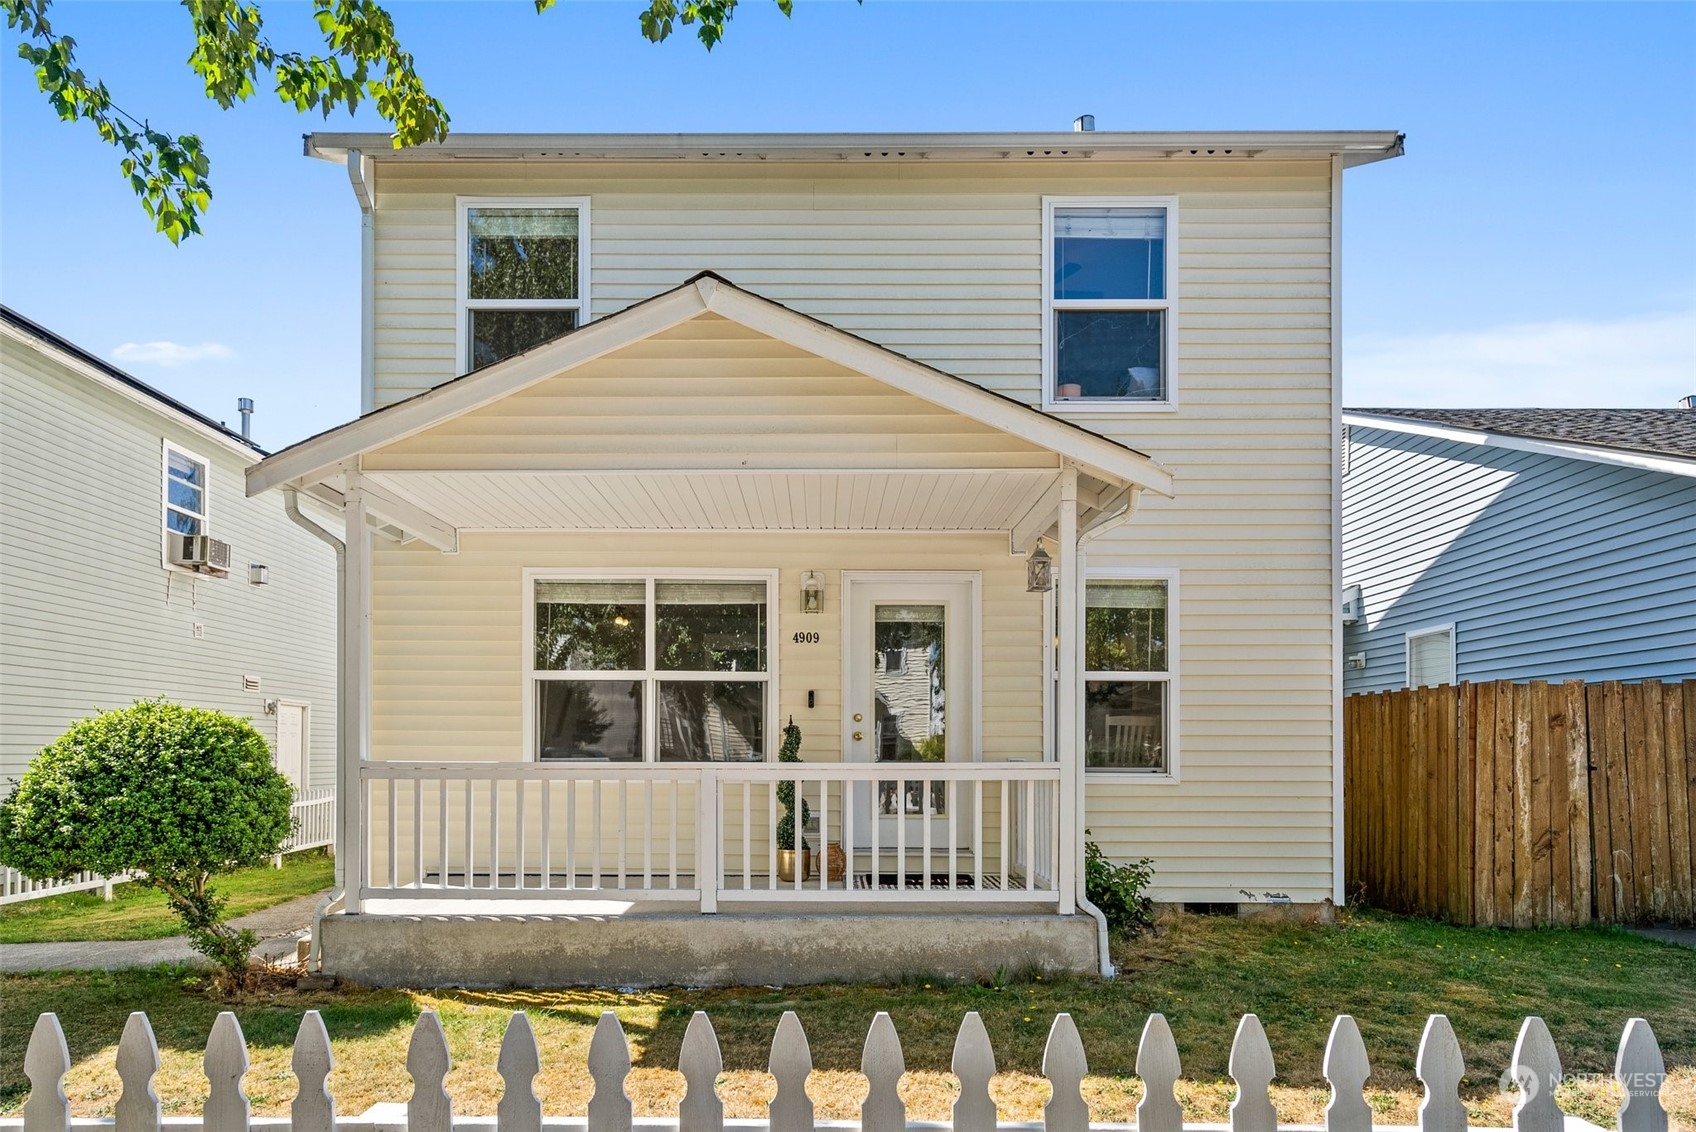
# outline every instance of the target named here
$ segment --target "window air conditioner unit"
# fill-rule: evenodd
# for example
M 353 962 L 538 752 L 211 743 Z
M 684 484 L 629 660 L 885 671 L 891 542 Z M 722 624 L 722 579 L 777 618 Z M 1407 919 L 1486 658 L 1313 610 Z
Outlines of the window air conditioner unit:
M 231 550 L 229 543 L 203 535 L 188 535 L 173 533 L 168 536 L 169 558 L 172 564 L 202 573 L 223 577 L 230 570 Z

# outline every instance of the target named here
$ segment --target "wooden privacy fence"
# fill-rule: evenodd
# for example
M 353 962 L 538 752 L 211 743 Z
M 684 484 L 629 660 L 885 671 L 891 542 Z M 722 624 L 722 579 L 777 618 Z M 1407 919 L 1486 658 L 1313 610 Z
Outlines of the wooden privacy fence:
M 1463 923 L 1521 927 L 1609 922 L 1696 922 L 1696 682 L 1499 682 L 1352 695 L 1345 703 L 1345 872 L 1348 891 L 1379 907 Z
M 455 1116 L 444 1082 L 452 1064 L 438 1015 L 425 1010 L 415 1025 L 405 1063 L 414 1087 L 403 1116 L 373 1110 L 361 1117 L 339 1116 L 327 1082 L 333 1062 L 328 1034 L 318 1010 L 308 1010 L 299 1025 L 291 1063 L 299 1088 L 287 1118 L 253 1118 L 242 1081 L 250 1063 L 239 1021 L 230 1011 L 217 1016 L 202 1063 L 210 1088 L 201 1118 L 170 1118 L 171 1132 L 455 1132 L 634 1132 L 633 1108 L 624 1086 L 633 1064 L 625 1035 L 614 1013 L 602 1013 L 586 1057 L 594 1089 L 584 1118 L 544 1117 L 533 1083 L 541 1068 L 538 1045 L 525 1013 L 511 1015 L 496 1063 L 504 1088 L 494 1118 Z M 878 1012 L 864 1042 L 861 1070 L 870 1086 L 858 1122 L 817 1122 L 805 1087 L 813 1060 L 798 1016 L 789 1010 L 777 1025 L 768 1066 L 777 1086 L 765 1121 L 734 1120 L 736 1128 L 810 1132 L 821 1125 L 870 1132 L 905 1132 L 911 1126 L 899 1090 L 905 1059 L 890 1015 Z M 1055 1016 L 1041 1067 L 1053 1090 L 1040 1125 L 1001 1123 L 989 1087 L 997 1063 L 980 1015 L 970 1012 L 960 1027 L 950 1066 L 960 1085 L 952 1111 L 954 1132 L 994 1132 L 998 1129 L 1090 1132 L 1090 1111 L 1080 1089 L 1088 1071 L 1083 1044 L 1069 1013 Z M 1516 1132 L 1569 1132 L 1596 1126 L 1565 1118 L 1554 1097 L 1563 1074 L 1552 1037 L 1540 1017 L 1524 1019 L 1504 1081 L 1517 1086 L 1513 1120 Z M 161 1132 L 161 1106 L 152 1084 L 161 1062 L 148 1018 L 132 1012 L 115 1053 L 121 1088 L 110 1119 L 76 1121 L 77 1129 Z M 709 1016 L 696 1011 L 682 1040 L 678 1068 L 687 1086 L 674 1119 L 640 1121 L 655 1132 L 723 1132 L 727 1124 L 714 1084 L 724 1065 Z M 37 1019 L 24 1061 L 31 1088 L 21 1119 L 0 1120 L 0 1128 L 31 1132 L 69 1132 L 72 1123 L 62 1084 L 71 1062 L 57 1016 L 46 1012 Z M 1444 1014 L 1429 1017 L 1419 1045 L 1415 1071 L 1426 1092 L 1419 1111 L 1421 1132 L 1467 1132 L 1467 1113 L 1458 1093 L 1465 1070 L 1461 1049 Z M 1666 1132 L 1668 1121 L 1658 1096 L 1667 1073 L 1648 1021 L 1634 1017 L 1624 1027 L 1614 1073 L 1623 1089 L 1618 1132 Z M 1353 1017 L 1337 1016 L 1323 1057 L 1323 1072 L 1332 1090 L 1325 1118 L 1328 1132 L 1369 1132 L 1374 1115 L 1362 1092 L 1372 1070 Z M 1181 1073 L 1178 1050 L 1164 1016 L 1149 1015 L 1139 1042 L 1135 1071 L 1145 1087 L 1136 1111 L 1138 1132 L 1184 1132 L 1183 1112 L 1173 1088 Z M 1265 1032 L 1254 1013 L 1240 1019 L 1227 1068 L 1239 1091 L 1231 1107 L 1231 1132 L 1278 1132 L 1269 1090 L 1276 1070 Z

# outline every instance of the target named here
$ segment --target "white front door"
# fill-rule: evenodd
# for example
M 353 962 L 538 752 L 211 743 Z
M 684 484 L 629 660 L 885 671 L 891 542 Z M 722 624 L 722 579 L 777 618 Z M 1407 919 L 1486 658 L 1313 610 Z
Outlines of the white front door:
M 844 578 L 846 618 L 844 753 L 849 762 L 915 763 L 974 760 L 978 750 L 975 722 L 977 587 L 975 575 L 851 574 Z M 854 842 L 866 846 L 875 832 L 879 845 L 886 850 L 904 841 L 910 853 L 926 844 L 926 822 L 932 850 L 948 848 L 948 794 L 944 783 L 892 779 L 862 786 L 855 798 Z M 956 822 L 957 848 L 967 848 L 969 822 Z M 956 806 L 968 807 L 970 801 L 957 792 L 969 788 L 964 783 L 956 788 Z
M 289 779 L 297 791 L 305 787 L 308 764 L 307 747 L 309 705 L 305 703 L 279 700 L 277 704 L 277 729 L 276 768 Z

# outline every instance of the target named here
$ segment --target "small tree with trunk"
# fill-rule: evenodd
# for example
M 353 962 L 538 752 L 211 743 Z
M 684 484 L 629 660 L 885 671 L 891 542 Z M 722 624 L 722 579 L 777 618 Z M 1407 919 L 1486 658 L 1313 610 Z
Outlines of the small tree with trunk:
M 140 884 L 160 890 L 182 923 L 192 946 L 218 966 L 224 986 L 241 986 L 257 936 L 222 921 L 226 899 L 211 888 L 212 877 L 261 864 L 278 852 L 291 833 L 293 786 L 275 767 L 267 742 L 247 719 L 154 699 L 84 719 L 39 753 L 0 807 L 0 862 L 38 880 L 64 880 L 86 870 L 109 876 L 130 873 Z

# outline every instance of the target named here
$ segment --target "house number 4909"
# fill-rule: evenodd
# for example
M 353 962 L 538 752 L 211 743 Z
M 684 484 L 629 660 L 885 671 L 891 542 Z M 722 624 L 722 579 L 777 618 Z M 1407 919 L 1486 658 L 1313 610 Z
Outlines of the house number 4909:
M 821 637 L 820 633 L 816 632 L 796 632 L 793 636 L 793 643 L 798 644 L 816 644 L 820 643 Z

